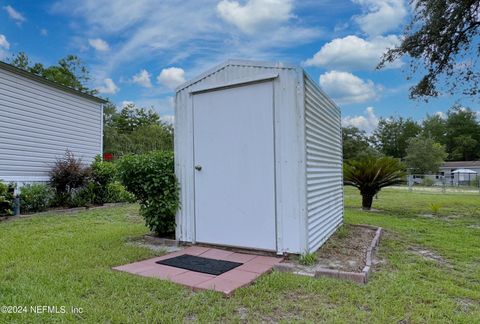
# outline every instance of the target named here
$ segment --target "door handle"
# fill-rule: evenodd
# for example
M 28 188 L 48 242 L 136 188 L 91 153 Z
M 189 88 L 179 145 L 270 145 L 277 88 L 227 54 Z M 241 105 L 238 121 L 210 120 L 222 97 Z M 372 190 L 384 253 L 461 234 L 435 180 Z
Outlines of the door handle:
M 202 170 L 202 166 L 200 165 L 196 165 L 195 168 L 197 171 L 201 171 Z

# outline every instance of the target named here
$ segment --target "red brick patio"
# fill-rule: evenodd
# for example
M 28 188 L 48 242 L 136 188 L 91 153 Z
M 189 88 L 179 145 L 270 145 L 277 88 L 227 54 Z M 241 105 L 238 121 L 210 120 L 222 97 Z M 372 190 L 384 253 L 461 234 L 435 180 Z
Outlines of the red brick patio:
M 282 261 L 282 258 L 246 254 L 206 247 L 193 246 L 185 249 L 162 256 L 113 268 L 115 270 L 122 271 L 146 277 L 152 277 L 171 281 L 191 288 L 195 291 L 202 290 L 214 290 L 229 295 L 236 289 L 248 285 L 261 275 L 270 271 L 274 265 Z M 192 271 L 154 263 L 157 261 L 175 257 L 184 254 L 194 255 L 209 258 L 244 263 L 236 268 L 217 276 Z

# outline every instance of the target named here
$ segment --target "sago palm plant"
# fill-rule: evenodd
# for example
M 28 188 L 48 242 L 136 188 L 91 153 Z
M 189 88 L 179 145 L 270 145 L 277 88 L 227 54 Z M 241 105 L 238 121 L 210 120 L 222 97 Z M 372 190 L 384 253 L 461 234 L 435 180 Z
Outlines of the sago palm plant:
M 404 171 L 404 166 L 399 160 L 389 157 L 383 157 L 379 158 L 370 156 L 344 163 L 344 184 L 358 188 L 362 196 L 362 208 L 365 210 L 370 210 L 372 205 L 373 198 L 382 188 L 394 185 L 400 183 L 406 174 Z

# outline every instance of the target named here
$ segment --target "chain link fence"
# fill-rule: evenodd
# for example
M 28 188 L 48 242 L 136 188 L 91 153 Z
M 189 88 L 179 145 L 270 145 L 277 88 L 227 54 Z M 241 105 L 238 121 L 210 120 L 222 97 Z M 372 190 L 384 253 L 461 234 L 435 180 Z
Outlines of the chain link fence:
M 450 193 L 454 192 L 461 193 L 476 193 L 480 194 L 480 176 L 476 174 L 466 174 L 459 173 L 455 174 L 446 175 L 416 174 L 408 175 L 403 184 L 395 188 L 413 191 L 424 191 L 429 192 Z

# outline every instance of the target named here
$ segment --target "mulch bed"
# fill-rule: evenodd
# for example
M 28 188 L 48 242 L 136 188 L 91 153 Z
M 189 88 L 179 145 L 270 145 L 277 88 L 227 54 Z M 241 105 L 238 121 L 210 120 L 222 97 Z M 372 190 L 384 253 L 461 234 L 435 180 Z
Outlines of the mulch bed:
M 324 268 L 355 272 L 361 272 L 366 264 L 366 257 L 367 251 L 376 233 L 376 229 L 361 226 L 347 225 L 343 225 L 346 229 L 348 235 L 340 237 L 337 231 L 317 252 L 317 265 Z
M 368 275 L 371 269 L 373 254 L 377 245 L 378 245 L 381 233 L 381 228 L 365 225 L 344 225 L 316 252 L 317 262 L 313 265 L 302 265 L 299 258 L 295 256 L 284 262 L 277 265 L 275 269 L 281 271 L 291 272 L 296 274 L 317 277 L 325 276 L 349 280 L 359 283 L 366 283 L 368 279 Z

